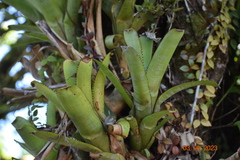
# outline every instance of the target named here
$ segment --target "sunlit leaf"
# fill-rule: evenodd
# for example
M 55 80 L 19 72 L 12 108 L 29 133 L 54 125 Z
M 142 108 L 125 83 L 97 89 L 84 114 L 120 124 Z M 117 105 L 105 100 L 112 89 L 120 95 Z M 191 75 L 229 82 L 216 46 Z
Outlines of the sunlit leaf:
M 201 122 L 202 125 L 207 127 L 211 127 L 212 126 L 210 122 L 211 121 L 205 120 L 207 119 L 202 119 Z
M 213 69 L 214 69 L 214 63 L 212 59 L 208 59 L 207 62 L 208 65 Z
M 201 137 L 197 136 L 195 136 L 194 139 L 195 143 L 199 145 L 204 145 L 202 140 Z
M 203 116 L 206 120 L 209 120 L 209 116 L 207 112 L 203 111 L 201 112 Z
M 213 57 L 214 56 L 214 52 L 213 51 L 209 51 L 208 53 L 207 51 L 207 58 L 209 58 L 209 59 Z
M 200 106 L 201 110 L 202 110 L 207 113 L 208 109 L 207 105 L 203 103 L 201 103 Z
M 204 95 L 208 97 L 216 97 L 216 95 L 206 90 L 205 92 L 204 90 Z
M 200 122 L 199 120 L 194 120 L 193 125 L 194 129 L 195 128 L 199 127 L 201 123 Z
M 215 87 L 207 85 L 206 87 L 208 91 L 214 94 L 215 94 L 216 90 Z

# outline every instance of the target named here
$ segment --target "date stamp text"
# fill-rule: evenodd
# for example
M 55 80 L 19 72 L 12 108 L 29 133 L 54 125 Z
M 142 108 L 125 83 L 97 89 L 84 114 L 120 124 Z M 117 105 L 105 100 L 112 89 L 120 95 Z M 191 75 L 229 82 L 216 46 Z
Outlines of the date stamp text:
M 217 151 L 218 150 L 218 146 L 216 145 L 205 145 L 201 147 L 202 146 L 194 145 L 192 146 L 188 145 L 184 145 L 183 147 L 182 145 L 182 150 L 187 151 L 200 151 L 202 147 L 202 150 L 207 151 Z

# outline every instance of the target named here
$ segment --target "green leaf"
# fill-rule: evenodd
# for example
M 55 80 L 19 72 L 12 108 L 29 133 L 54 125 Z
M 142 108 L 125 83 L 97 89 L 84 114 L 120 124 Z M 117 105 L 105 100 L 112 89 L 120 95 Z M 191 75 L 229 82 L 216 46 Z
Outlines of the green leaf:
M 190 70 L 189 66 L 185 65 L 184 65 L 179 68 L 179 69 L 184 72 L 188 72 Z
M 82 137 L 83 137 L 86 142 L 91 144 L 99 148 L 104 151 L 108 151 L 110 150 L 108 137 L 104 130 L 101 122 L 91 104 L 88 100 L 84 93 L 78 86 L 74 85 L 70 86 L 72 87 L 62 88 L 63 89 L 58 89 L 57 94 L 59 100 L 62 104 L 68 116 L 72 121 Z
M 32 33 L 23 33 L 24 36 L 37 39 L 42 40 L 40 41 L 50 42 L 48 38 L 44 35 Z
M 64 39 L 64 36 L 62 30 L 64 28 L 63 25 L 63 21 L 64 13 L 62 9 L 59 5 L 55 5 L 60 3 L 55 0 L 50 0 L 52 1 L 47 0 L 35 1 L 29 0 L 25 0 L 30 4 L 32 4 L 33 8 L 34 8 L 40 12 L 44 17 L 44 18 L 49 26 L 62 38 Z M 64 8 L 66 7 L 62 6 L 60 6 Z M 43 19 L 38 19 L 41 20 Z
M 166 124 L 168 121 L 169 120 L 175 117 L 172 116 L 168 116 L 166 117 L 162 120 L 161 120 L 160 124 L 159 122 L 158 124 L 155 128 L 153 135 L 150 140 L 146 147 L 145 148 L 149 149 L 151 147 L 155 140 L 155 138 L 157 134 L 158 132 L 159 134 L 159 129 L 160 131 L 161 127 L 165 126 L 163 125 Z
M 57 60 L 55 56 L 49 55 L 47 58 L 48 61 L 51 62 L 56 62 Z
M 16 118 L 12 123 L 12 124 L 16 129 L 18 133 L 24 141 L 25 143 L 25 148 L 28 148 L 28 151 L 35 156 L 37 155 L 42 148 L 47 142 L 46 140 L 43 140 L 32 135 L 29 133 L 32 132 L 37 131 L 37 128 L 31 123 L 27 120 L 21 117 L 16 117 Z
M 102 71 L 103 70 L 99 70 L 95 78 L 93 85 L 93 104 L 98 114 L 101 118 L 103 120 L 105 120 L 106 117 L 104 113 L 105 108 L 104 99 L 105 95 L 104 94 L 104 89 L 105 85 L 106 77 Z M 109 53 L 105 58 L 103 62 L 102 62 L 104 66 L 108 67 L 109 63 L 110 63 L 110 59 L 111 53 Z
M 15 30 L 24 30 L 22 31 L 38 34 L 42 34 L 43 36 L 43 33 L 38 27 L 34 25 L 35 26 L 31 25 L 25 25 L 21 24 L 19 25 L 11 25 L 7 26 L 10 28 L 8 29 Z
M 144 118 L 143 119 L 140 124 L 140 134 L 142 138 L 142 146 L 143 148 L 141 149 L 144 149 L 150 141 L 151 137 L 152 137 L 158 122 L 162 117 L 170 113 L 170 111 L 166 110 L 164 111 L 162 111 L 154 113 Z
M 138 54 L 141 56 L 141 60 L 143 58 L 142 55 L 142 47 L 139 39 L 138 34 L 135 30 L 131 28 L 132 29 L 125 29 L 124 32 L 124 39 L 127 45 L 128 46 L 133 48 L 137 53 Z
M 240 121 L 238 121 L 233 124 L 236 125 L 238 128 L 240 132 Z
M 121 135 L 123 138 L 127 138 L 129 134 L 130 128 L 130 126 L 129 121 L 124 118 L 122 118 L 120 119 L 115 123 L 121 125 L 121 133 L 122 131 Z
M 131 25 L 133 20 L 134 9 L 135 1 L 137 0 L 127 0 L 122 3 L 121 8 L 118 14 L 116 19 L 116 23 L 117 33 L 123 34 L 122 33 L 125 28 L 126 29 L 130 28 Z
M 147 77 L 149 84 L 150 93 L 152 98 L 152 104 L 154 105 L 156 101 L 158 94 L 160 83 L 169 63 L 171 58 L 181 39 L 184 33 L 184 31 L 183 30 L 171 29 L 173 30 L 169 31 L 163 39 L 155 52 L 153 57 L 149 65 L 147 73 Z
M 114 35 L 108 35 L 105 39 L 105 44 L 108 49 L 113 49 L 119 47 L 119 45 L 123 43 L 123 36 L 120 34 L 116 34 Z
M 62 111 L 64 111 L 64 110 L 61 103 L 60 102 L 55 92 L 43 84 L 36 81 L 33 81 L 31 84 L 36 87 L 38 91 L 42 93 L 48 100 L 52 101 L 52 103 Z
M 141 150 L 141 137 L 138 126 L 138 122 L 137 122 L 136 118 L 135 118 L 132 116 L 128 116 L 124 118 L 129 122 L 130 126 L 130 132 L 129 137 L 130 145 L 133 150 L 137 150 L 137 151 Z
M 92 86 L 91 82 L 92 76 L 92 59 L 85 57 L 80 62 L 77 71 L 76 85 L 84 92 L 84 94 L 92 106 L 93 106 L 92 95 Z
M 140 39 L 142 51 L 143 58 L 143 62 L 145 70 L 148 68 L 149 64 L 151 61 L 152 56 L 153 52 L 153 40 L 148 38 L 149 37 L 143 36 L 142 36 L 138 39 Z
M 141 59 L 141 55 L 135 51 L 132 47 L 128 46 L 122 46 L 123 52 L 126 59 L 127 63 L 128 64 L 132 80 L 134 92 L 134 101 L 136 116 L 137 120 L 139 120 L 144 117 L 152 113 L 151 103 L 151 99 L 149 89 L 147 78 L 146 76 L 144 67 Z
M 56 120 L 57 122 L 56 117 L 56 108 L 54 104 L 50 101 L 49 101 L 47 106 L 46 119 L 46 124 L 50 126 L 55 126 L 56 124 Z
M 216 82 L 210 81 L 191 81 L 193 82 L 189 82 L 178 85 L 173 87 L 169 89 L 159 96 L 155 106 L 154 112 L 156 112 L 160 111 L 160 107 L 162 103 L 172 96 L 178 92 L 186 89 L 189 88 L 200 85 L 211 85 L 217 87 L 218 87 L 218 84 Z
M 143 12 L 141 11 L 136 13 L 138 13 L 138 15 L 136 16 L 134 16 L 131 26 L 131 28 L 133 28 L 138 31 L 140 29 L 141 29 L 144 24 L 149 20 L 152 15 L 147 12 Z M 142 6 L 141 7 L 142 9 Z
M 41 64 L 43 66 L 47 64 L 48 62 L 48 60 L 46 59 L 42 59 Z
M 38 43 L 43 41 L 37 38 L 32 38 L 28 36 L 23 35 L 17 42 L 18 43 L 13 44 L 12 47 L 14 48 L 24 46 L 24 47 L 28 45 L 34 43 Z
M 32 132 L 32 134 L 39 138 L 43 139 L 44 140 L 56 143 L 62 145 L 71 147 L 88 152 L 98 153 L 102 152 L 102 150 L 90 144 L 79 141 L 76 140 L 68 137 L 58 135 L 58 134 L 50 132 L 42 131 L 35 131 L 37 132 Z
M 200 120 L 196 119 L 195 121 L 194 119 L 193 126 L 195 128 L 199 127 L 201 123 Z
M 18 10 L 23 14 L 34 22 L 38 21 L 39 20 L 44 18 L 42 16 L 31 4 L 24 0 L 25 1 L 19 0 L 3 0 L 3 2 L 8 4 L 14 7 Z
M 187 77 L 187 79 L 195 79 L 195 75 L 193 73 L 189 73 Z
M 74 48 L 77 48 L 77 41 L 76 37 L 78 36 L 78 31 L 77 27 L 78 21 L 80 17 L 78 16 L 80 16 L 79 12 L 78 12 L 81 5 L 81 1 L 77 0 L 68 0 L 67 2 L 66 0 L 66 4 L 59 4 L 64 6 L 64 9 L 66 9 L 64 19 L 64 29 L 67 41 L 73 43 Z M 65 2 L 63 1 L 62 0 L 60 1 L 58 0 L 58 2 Z M 74 35 L 76 36 L 73 36 Z
M 231 47 L 235 50 L 237 49 L 237 45 L 238 45 L 235 39 L 230 39 L 230 43 Z
M 64 76 L 66 82 L 66 86 L 68 86 L 75 85 L 76 83 L 76 78 L 75 74 L 77 73 L 77 69 L 79 64 L 79 61 L 75 61 L 68 59 L 67 59 L 63 62 L 63 66 Z
M 207 127 L 211 127 L 212 126 L 210 121 L 206 120 L 207 119 L 202 119 L 201 122 L 202 125 Z
M 115 75 L 105 66 L 100 62 L 96 60 L 95 61 L 100 67 L 100 68 L 102 71 L 108 78 L 116 88 L 123 98 L 130 108 L 133 108 L 133 102 L 130 96 L 126 91 L 121 84 L 121 83 Z

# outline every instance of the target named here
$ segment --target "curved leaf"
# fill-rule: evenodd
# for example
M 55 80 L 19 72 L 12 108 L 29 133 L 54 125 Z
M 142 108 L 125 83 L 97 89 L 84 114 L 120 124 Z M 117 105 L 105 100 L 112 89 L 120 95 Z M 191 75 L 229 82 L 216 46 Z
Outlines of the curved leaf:
M 105 39 L 105 44 L 108 49 L 113 49 L 119 47 L 119 44 L 124 42 L 122 42 L 123 40 L 123 36 L 120 34 L 116 34 L 114 35 L 108 35 Z
M 163 39 L 155 52 L 151 62 L 150 62 L 147 73 L 147 78 L 149 83 L 149 87 L 152 99 L 152 104 L 154 105 L 156 101 L 158 94 L 160 83 L 161 82 L 171 58 L 181 39 L 184 33 L 184 31 L 182 30 L 173 29 L 167 33 Z
M 79 64 L 79 61 L 75 61 L 68 59 L 67 59 L 63 62 L 63 66 L 64 76 L 66 82 L 66 86 L 68 86 L 75 85 L 76 83 L 76 76 L 73 75 L 77 73 L 77 69 Z
M 110 147 L 109 146 L 109 140 L 107 135 L 104 130 L 101 122 L 91 104 L 83 92 L 78 86 L 74 85 L 70 86 L 72 87 L 58 89 L 57 94 L 59 100 L 62 104 L 67 114 L 72 121 L 82 137 L 83 137 L 86 142 L 91 144 L 99 148 L 104 151 L 109 151 Z
M 8 29 L 15 30 L 24 30 L 26 32 L 31 32 L 32 33 L 44 35 L 43 33 L 37 26 L 33 25 L 28 25 L 20 24 L 18 25 L 11 25 L 7 26 L 10 28 Z
M 53 90 L 49 88 L 45 85 L 36 81 L 33 81 L 31 84 L 36 87 L 39 92 L 40 92 L 49 100 L 57 107 L 62 111 L 64 111 L 63 107 L 57 96 L 57 95 Z
M 46 35 L 41 34 L 29 33 L 23 33 L 24 36 L 32 38 L 38 39 L 42 41 L 49 42 L 49 40 Z
M 159 120 L 164 116 L 170 113 L 170 111 L 166 110 L 164 111 L 162 111 L 154 113 L 144 118 L 143 119 L 140 124 L 140 134 L 142 138 L 142 147 L 145 147 L 141 149 L 144 149 L 146 147 L 150 140 L 153 135 L 155 129 Z
M 143 62 L 145 70 L 148 68 L 149 64 L 151 61 L 153 49 L 153 40 L 146 37 L 147 36 L 142 36 L 138 39 L 140 39 L 142 50 L 143 58 Z
M 146 147 L 148 149 L 151 147 L 155 140 L 155 137 L 163 125 L 168 122 L 168 120 L 172 119 L 173 118 L 175 117 L 173 116 L 168 116 L 162 120 L 161 121 L 155 128 L 154 131 L 153 135 L 150 140 Z
M 55 1 L 57 0 L 50 0 L 52 1 L 47 0 L 35 1 L 29 0 L 25 0 L 29 3 L 44 16 L 44 18 L 47 22 L 50 27 L 62 38 L 64 39 L 64 35 L 62 31 L 63 27 L 63 22 L 62 24 L 64 15 L 59 5 L 55 5 L 59 3 Z M 38 19 L 41 20 L 43 19 Z M 62 0 L 61 2 L 63 2 Z
M 24 146 L 26 147 L 29 152 L 35 156 L 37 155 L 42 148 L 47 142 L 47 141 L 40 139 L 30 134 L 30 132 L 38 131 L 37 130 L 37 128 L 31 123 L 27 120 L 21 117 L 16 117 L 16 118 L 12 123 L 12 124 L 16 129 L 18 133 L 22 138 L 24 140 L 25 144 Z
M 2 0 L 3 2 L 8 4 L 14 7 L 22 13 L 27 17 L 33 21 L 34 22 L 35 22 L 43 18 L 41 14 L 28 2 L 24 0 L 25 1 L 19 0 Z
M 116 19 L 116 23 L 117 33 L 123 34 L 122 33 L 124 29 L 130 28 L 131 24 L 132 24 L 134 11 L 134 7 L 136 0 L 127 0 L 123 2 L 120 10 L 118 14 Z
M 115 75 L 105 66 L 100 62 L 96 60 L 95 61 L 100 67 L 100 68 L 102 71 L 108 78 L 116 88 L 123 98 L 130 108 L 133 108 L 133 104 L 132 100 L 130 96 L 126 91 L 121 84 L 121 83 Z
M 76 84 L 84 93 L 86 97 L 90 103 L 92 105 L 93 105 L 92 96 L 92 85 L 91 81 L 92 77 L 92 59 L 88 58 L 89 57 L 84 57 L 80 62 L 78 67 L 77 70 Z
M 127 45 L 128 46 L 133 48 L 137 53 L 138 54 L 141 56 L 141 60 L 143 58 L 142 53 L 142 48 L 138 35 L 139 34 L 135 31 L 137 30 L 135 30 L 131 28 L 132 29 L 125 29 L 124 32 L 124 39 Z
M 88 152 L 98 153 L 102 152 L 102 150 L 90 144 L 79 141 L 68 137 L 61 136 L 55 133 L 43 131 L 34 131 L 36 132 L 32 132 L 32 134 L 39 138 L 40 138 L 44 140 L 56 143 L 62 145 L 71 147 Z
M 93 88 L 93 104 L 98 114 L 101 118 L 103 121 L 106 117 L 106 115 L 104 113 L 104 107 L 105 109 L 104 100 L 104 90 L 106 77 L 103 73 L 102 70 L 99 70 L 94 81 Z M 102 63 L 107 67 L 109 65 L 110 61 L 110 59 L 111 53 L 107 55 Z
M 200 85 L 211 85 L 217 87 L 218 87 L 218 84 L 216 82 L 210 81 L 191 81 L 193 82 L 189 82 L 178 85 L 173 87 L 169 89 L 159 96 L 159 97 L 156 103 L 155 107 L 154 112 L 156 112 L 160 111 L 160 105 L 169 98 L 178 92 L 186 89 L 192 87 Z
M 133 85 L 134 93 L 134 102 L 136 114 L 136 118 L 139 120 L 144 117 L 152 113 L 150 92 L 147 79 L 142 61 L 141 57 L 132 47 L 128 46 L 122 46 L 123 52 L 130 70 Z
M 137 120 L 132 116 L 128 116 L 124 118 L 129 122 L 130 126 L 130 132 L 129 137 L 130 145 L 133 150 L 135 150 L 139 151 L 141 148 L 141 136 L 139 131 L 138 124 Z

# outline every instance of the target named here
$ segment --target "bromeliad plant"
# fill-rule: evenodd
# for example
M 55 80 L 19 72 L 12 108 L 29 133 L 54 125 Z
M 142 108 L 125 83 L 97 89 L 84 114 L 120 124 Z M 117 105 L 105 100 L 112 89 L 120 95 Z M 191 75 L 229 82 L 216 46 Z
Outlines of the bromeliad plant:
M 158 133 L 165 123 L 174 118 L 171 114 L 172 110 L 165 110 L 161 106 L 166 100 L 176 93 L 188 88 L 199 85 L 210 85 L 217 86 L 216 83 L 209 81 L 197 81 L 185 83 L 175 86 L 161 94 L 159 92 L 159 87 L 170 60 L 178 44 L 184 33 L 184 30 L 173 29 L 167 33 L 153 54 L 153 41 L 145 36 L 139 36 L 136 30 L 132 29 L 126 29 L 123 34 L 126 46 L 121 46 L 124 56 L 129 67 L 133 89 L 128 91 L 125 89 L 116 75 L 108 69 L 110 62 L 111 52 L 106 56 L 102 62 L 85 56 L 82 59 L 79 55 L 79 60 L 66 59 L 63 64 L 64 76 L 66 83 L 66 87 L 53 90 L 43 84 L 36 81 L 31 83 L 48 101 L 49 107 L 55 106 L 62 117 L 62 124 L 52 132 L 32 130 L 33 138 L 39 138 L 45 145 L 41 151 L 38 147 L 33 153 L 35 157 L 42 158 L 51 159 L 65 150 L 62 146 L 68 146 L 73 152 L 73 156 L 77 159 L 81 158 L 86 159 L 90 157 L 96 159 L 111 160 L 138 159 L 152 159 L 151 149 Z M 105 102 L 106 98 L 104 93 L 106 82 L 107 77 L 122 97 L 129 108 L 128 116 L 117 116 L 112 108 L 107 106 Z M 23 146 L 28 150 L 31 150 L 27 144 Z M 46 118 L 50 118 L 51 113 L 49 112 Z M 30 141 L 23 137 L 26 143 Z M 97 70 L 96 64 L 101 68 Z M 71 130 L 71 133 L 65 132 Z
M 107 160 L 154 159 L 153 151 L 157 148 L 155 141 L 159 141 L 159 146 L 171 145 L 166 139 L 168 135 L 162 136 L 164 124 L 173 121 L 174 117 L 171 109 L 166 110 L 162 104 L 175 93 L 197 85 L 210 85 L 217 86 L 215 82 L 205 81 L 198 81 L 185 83 L 171 88 L 163 93 L 158 92 L 160 85 L 170 60 L 184 33 L 183 30 L 172 29 L 165 36 L 155 51 L 154 37 L 138 36 L 138 31 L 144 26 L 150 30 L 155 28 L 146 27 L 155 23 L 159 16 L 164 14 L 164 10 L 172 10 L 177 2 L 163 2 L 170 5 L 154 5 L 155 1 L 144 1 L 142 5 L 135 5 L 136 0 L 115 1 L 101 0 L 97 1 L 89 0 L 78 1 L 50 0 L 35 1 L 27 0 L 23 1 L 9 0 L 3 1 L 15 7 L 31 20 L 36 23 L 40 30 L 36 26 L 22 25 L 10 26 L 14 29 L 27 31 L 22 35 L 26 39 L 20 43 L 21 45 L 36 42 L 52 42 L 64 58 L 63 67 L 64 77 L 66 85 L 63 87 L 53 88 L 36 81 L 31 83 L 37 90 L 37 98 L 43 97 L 47 102 L 47 124 L 53 127 L 46 127 L 42 130 L 36 128 L 33 124 L 22 118 L 17 117 L 13 124 L 25 142 L 19 144 L 37 158 L 50 160 L 57 159 L 98 159 Z M 106 55 L 102 31 L 101 8 L 111 18 L 113 35 L 105 35 L 105 42 L 108 49 L 115 49 L 118 58 L 121 59 L 117 65 L 122 69 L 127 69 L 120 75 L 125 78 L 129 78 L 133 89 L 127 89 L 119 79 L 117 74 L 109 69 L 113 63 L 110 58 L 112 53 Z M 171 148 L 165 148 L 161 151 L 167 150 L 176 156 L 176 148 L 181 147 L 177 142 Z M 110 83 L 114 85 L 113 95 L 108 96 L 105 92 Z M 37 48 L 35 59 L 30 65 L 34 64 L 39 55 L 47 47 Z M 121 105 L 123 99 L 126 104 L 124 111 L 117 108 L 119 98 Z M 61 120 L 56 128 L 56 109 L 60 116 Z M 83 53 L 84 49 L 88 48 L 89 56 Z M 190 145 L 193 141 L 189 141 L 181 145 Z M 78 13 L 80 7 L 83 14 Z M 60 76 L 54 79 L 61 79 Z M 119 44 L 114 43 L 119 40 Z M 134 13 L 136 7 L 137 13 Z M 46 21 L 37 21 L 42 19 Z M 82 22 L 85 22 L 82 28 Z M 159 155 L 163 153 L 158 151 Z M 34 77 L 39 80 L 44 80 Z

